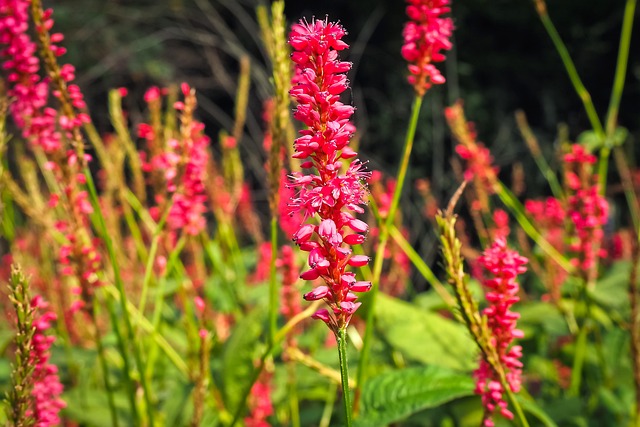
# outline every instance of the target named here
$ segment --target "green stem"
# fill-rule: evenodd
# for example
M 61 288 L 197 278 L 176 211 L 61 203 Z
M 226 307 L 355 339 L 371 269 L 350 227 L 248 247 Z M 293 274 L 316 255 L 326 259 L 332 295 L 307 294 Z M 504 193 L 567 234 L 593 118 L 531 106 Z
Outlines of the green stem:
M 269 293 L 269 341 L 273 346 L 273 343 L 277 329 L 279 290 L 276 274 L 276 263 L 278 248 L 278 225 L 276 216 L 272 216 L 271 221 L 271 251 L 270 270 Z
M 179 256 L 186 243 L 186 239 L 185 235 L 182 235 L 176 244 L 175 248 L 169 255 L 166 268 L 164 272 L 161 276 L 159 282 L 156 292 L 155 305 L 152 320 L 153 330 L 155 334 L 160 334 L 159 330 L 162 318 L 162 313 L 165 297 L 164 290 L 167 275 L 172 271 L 178 262 Z M 158 352 L 158 345 L 153 341 L 147 351 L 149 358 L 148 363 L 145 371 L 143 375 L 150 380 L 153 378 Z
M 301 425 L 300 417 L 299 402 L 297 390 L 297 384 L 296 365 L 293 361 L 289 363 L 287 363 L 287 367 L 289 379 L 289 395 L 288 397 L 290 410 L 291 424 L 292 427 L 300 427 Z
M 410 157 L 417 127 L 418 120 L 423 98 L 417 95 L 413 102 L 411 115 L 404 146 L 403 154 L 397 176 L 396 181 L 396 185 L 386 221 L 380 224 L 380 232 L 378 246 L 375 256 L 372 279 L 372 287 L 366 319 L 366 327 L 363 340 L 363 346 L 358 364 L 356 385 L 354 397 L 354 412 L 357 413 L 361 388 L 365 381 L 365 370 L 367 366 L 373 338 L 374 317 L 376 300 L 377 295 L 379 291 L 379 281 L 382 269 L 384 254 L 390 231 L 400 199 L 409 164 Z
M 564 65 L 573 86 L 583 104 L 593 129 L 601 140 L 605 141 L 605 133 L 589 93 L 582 82 L 571 57 L 562 39 L 556 29 L 548 14 L 544 10 L 544 13 L 538 13 L 544 27 L 551 39 Z
M 391 226 L 390 235 L 411 261 L 416 268 L 449 307 L 455 307 L 456 303 L 454 297 L 448 292 L 444 286 L 438 279 L 430 268 L 410 244 L 398 229 L 396 226 Z
M 624 14 L 615 73 L 614 82 L 609 105 L 606 118 L 606 137 L 605 144 L 601 151 L 598 167 L 598 175 L 600 187 L 600 194 L 605 195 L 607 179 L 608 163 L 612 146 L 612 140 L 616 129 L 619 107 L 625 83 L 633 22 L 636 4 L 636 0 L 627 0 Z
M 569 273 L 572 273 L 575 269 L 568 259 L 564 256 L 547 241 L 537 230 L 528 218 L 521 203 L 518 200 L 506 187 L 503 183 L 498 182 L 496 186 L 496 192 L 503 203 L 509 208 L 516 218 L 521 227 L 529 237 L 533 239 L 538 246 L 552 258 L 562 268 Z
M 511 390 L 508 385 L 504 388 L 506 391 L 509 399 L 515 411 L 521 427 L 529 427 L 529 424 L 520 404 L 516 398 L 514 393 Z
M 348 427 L 352 427 L 352 416 L 351 411 L 352 411 L 349 386 L 347 355 L 346 344 L 347 339 L 346 332 L 346 327 L 339 329 L 336 335 L 337 340 L 339 357 L 341 380 L 343 395 L 343 404 L 345 413 L 346 425 Z
M 318 427 L 330 427 L 331 418 L 333 413 L 334 405 L 337 392 L 337 384 L 333 383 L 329 386 L 327 397 L 321 419 Z
M 606 132 L 609 138 L 615 130 L 620 103 L 625 83 L 630 46 L 633 22 L 636 4 L 636 0 L 627 0 L 626 2 L 617 60 L 614 83 L 606 118 Z
M 138 309 L 141 313 L 145 312 L 148 290 L 151 280 L 156 256 L 159 245 L 160 238 L 162 237 L 162 231 L 171 209 L 173 197 L 165 209 L 162 216 L 156 226 L 154 233 L 154 235 L 147 260 L 146 259 L 145 274 L 143 280 L 141 295 Z
M 259 362 L 258 366 L 255 367 L 252 373 L 249 381 L 242 393 L 240 402 L 234 413 L 233 418 L 229 426 L 234 427 L 239 421 L 242 416 L 245 409 L 247 398 L 249 396 L 252 386 L 257 380 L 265 365 L 266 360 L 270 357 L 277 344 L 284 339 L 289 332 L 300 322 L 315 313 L 322 303 L 322 301 L 316 301 L 300 313 L 291 318 L 275 335 L 273 344 L 269 343 Z
M 145 401 L 149 425 L 154 427 L 154 416 L 149 387 L 144 374 L 144 362 L 142 358 L 138 347 L 134 342 L 134 332 L 129 314 L 126 305 L 127 299 L 123 281 L 120 272 L 120 270 L 112 240 L 107 230 L 105 218 L 100 208 L 97 192 L 93 179 L 89 170 L 85 166 L 84 173 L 86 179 L 90 197 L 93 207 L 98 219 L 98 225 L 110 259 L 116 285 L 120 298 L 120 304 L 126 327 L 128 338 L 132 344 L 134 359 L 140 373 L 140 378 Z M 125 350 L 122 355 L 123 359 L 127 358 Z
M 112 421 L 112 427 L 118 427 L 119 424 L 117 414 L 114 398 L 114 392 L 109 379 L 109 373 L 108 366 L 105 355 L 105 351 L 100 330 L 99 329 L 96 319 L 97 303 L 97 299 L 94 299 L 92 311 L 90 315 L 95 329 L 95 339 L 97 348 L 98 356 L 103 374 L 104 385 L 107 393 L 108 403 Z M 135 406 L 135 401 L 133 401 L 133 405 Z
M 570 386 L 568 392 L 569 396 L 579 396 L 582 378 L 582 371 L 586 354 L 588 330 L 587 323 L 586 321 L 581 327 L 577 338 L 574 359 L 572 368 Z
M 133 317 L 137 325 L 139 325 L 145 333 L 150 334 L 153 340 L 157 343 L 158 347 L 162 349 L 167 357 L 181 374 L 186 378 L 188 377 L 188 368 L 185 362 L 178 353 L 163 336 L 159 334 L 154 330 L 153 326 L 149 320 L 139 312 L 135 306 L 131 302 L 127 301 L 126 304 L 129 315 Z M 102 288 L 115 300 L 119 300 L 120 296 L 116 287 L 110 284 L 108 284 Z

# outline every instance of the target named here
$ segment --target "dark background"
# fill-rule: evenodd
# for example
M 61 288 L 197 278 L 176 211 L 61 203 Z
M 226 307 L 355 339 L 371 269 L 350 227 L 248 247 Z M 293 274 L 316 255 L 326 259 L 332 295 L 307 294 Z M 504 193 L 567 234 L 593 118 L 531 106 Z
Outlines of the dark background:
M 107 89 L 125 85 L 131 93 L 126 101 L 133 122 L 141 120 L 142 95 L 148 86 L 187 81 L 198 89 L 201 119 L 207 124 L 207 133 L 214 138 L 219 131 L 232 129 L 234 96 L 239 56 L 249 55 L 252 63 L 251 101 L 245 136 L 240 143 L 250 181 L 254 184 L 256 203 L 266 216 L 262 143 L 262 102 L 270 96 L 269 73 L 255 20 L 256 0 L 122 0 L 118 1 L 77 0 L 56 4 L 57 27 L 67 35 L 68 60 L 78 66 L 78 77 L 100 130 L 109 131 L 106 97 Z M 429 177 L 436 197 L 446 201 L 457 184 L 449 166 L 453 144 L 443 118 L 442 109 L 462 97 L 468 118 L 475 122 L 480 139 L 491 149 L 502 176 L 508 183 L 512 164 L 517 160 L 524 166 L 528 198 L 543 196 L 549 192 L 515 126 L 514 111 L 524 109 L 548 159 L 554 164 L 554 150 L 559 124 L 567 124 L 572 139 L 589 128 L 587 117 L 555 50 L 529 0 L 454 0 L 452 15 L 455 23 L 454 50 L 449 53 L 447 62 L 440 65 L 448 83 L 429 92 L 422 111 L 409 179 Z M 347 41 L 351 46 L 347 59 L 355 63 L 349 76 L 353 86 L 352 100 L 357 109 L 355 121 L 359 131 L 361 157 L 370 161 L 370 168 L 395 174 L 413 97 L 412 89 L 406 82 L 406 64 L 400 54 L 402 28 L 406 20 L 404 1 L 377 0 L 337 1 L 287 1 L 287 20 L 316 17 L 340 21 L 348 31 Z M 602 122 L 609 102 L 624 6 L 624 1 L 549 1 L 550 15 L 573 58 L 584 83 L 591 94 Z M 634 28 L 626 85 L 619 116 L 620 124 L 630 130 L 629 159 L 634 163 L 633 141 L 638 139 L 640 111 L 640 29 Z M 434 239 L 418 208 L 419 201 L 410 186 L 402 208 L 416 245 L 426 257 L 433 255 Z M 619 180 L 612 164 L 609 179 Z

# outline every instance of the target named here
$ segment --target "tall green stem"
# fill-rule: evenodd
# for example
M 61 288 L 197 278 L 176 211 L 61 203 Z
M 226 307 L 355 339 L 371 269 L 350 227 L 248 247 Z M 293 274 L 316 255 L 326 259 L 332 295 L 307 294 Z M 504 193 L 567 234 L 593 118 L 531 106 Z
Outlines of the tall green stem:
M 562 39 L 558 33 L 546 10 L 539 11 L 539 16 L 544 27 L 551 39 L 564 65 L 573 86 L 583 104 L 593 129 L 599 138 L 604 141 L 605 137 L 605 133 L 603 127 L 591 98 L 590 94 L 582 82 L 571 57 Z
M 277 232 L 278 230 L 277 219 L 274 214 L 271 219 L 271 251 L 270 270 L 269 293 L 269 342 L 273 345 L 277 329 L 278 309 L 278 302 L 279 292 L 276 271 L 276 263 L 278 248 L 278 239 Z
M 386 221 L 380 224 L 380 231 L 377 251 L 375 257 L 369 303 L 366 319 L 366 327 L 363 341 L 363 345 L 358 365 L 357 374 L 357 380 L 354 398 L 354 412 L 357 413 L 362 384 L 364 384 L 365 372 L 372 343 L 376 297 L 379 290 L 379 281 L 382 269 L 384 254 L 387 242 L 389 237 L 390 227 L 393 222 L 399 203 L 408 168 L 419 116 L 423 98 L 419 96 L 415 96 L 413 103 L 411 116 L 405 140 L 403 153 L 396 180 L 396 185 Z
M 322 303 L 322 301 L 316 301 L 302 312 L 296 315 L 289 320 L 275 335 L 273 344 L 268 343 L 267 347 L 262 355 L 258 365 L 254 369 L 251 375 L 250 379 L 242 393 L 240 402 L 233 415 L 232 421 L 228 426 L 233 427 L 238 423 L 246 408 L 246 402 L 252 387 L 259 377 L 264 367 L 266 361 L 275 349 L 276 344 L 283 340 L 286 336 L 298 323 L 312 315 L 319 307 Z
M 616 129 L 619 107 L 624 87 L 628 61 L 631 35 L 636 3 L 636 0 L 627 0 L 624 15 L 617 60 L 613 87 L 612 91 L 606 119 L 606 137 L 605 144 L 602 148 L 598 166 L 598 175 L 600 183 L 600 191 L 604 196 L 606 187 L 607 178 L 608 162 L 612 147 L 613 137 Z
M 107 392 L 108 403 L 112 421 L 112 427 L 118 427 L 119 424 L 115 405 L 113 389 L 109 380 L 109 374 L 108 365 L 106 360 L 104 347 L 100 330 L 98 326 L 96 317 L 97 301 L 95 298 L 92 310 L 90 314 L 95 330 L 95 338 L 99 360 L 103 374 L 103 378 L 106 392 Z M 135 401 L 132 402 L 135 408 Z
M 89 170 L 85 168 L 84 173 L 87 182 L 87 186 L 92 204 L 97 215 L 99 230 L 106 247 L 110 259 L 116 285 L 120 298 L 120 304 L 127 332 L 129 342 L 132 344 L 134 359 L 140 374 L 140 378 L 143 391 L 149 426 L 154 427 L 154 416 L 149 387 L 144 374 L 144 363 L 139 348 L 135 343 L 134 332 L 130 316 L 126 306 L 127 300 L 126 293 L 115 251 L 112 240 L 109 235 L 107 228 L 105 219 L 100 208 L 98 196 L 93 179 Z M 123 360 L 128 357 L 125 350 L 122 355 Z
M 347 356 L 346 343 L 347 339 L 346 332 L 346 327 L 339 329 L 337 335 L 337 340 L 340 366 L 341 380 L 343 395 L 343 404 L 345 413 L 346 427 L 352 427 L 352 417 L 351 410 L 352 412 L 349 384 Z
M 516 398 L 515 394 L 511 390 L 508 385 L 505 388 L 509 399 L 515 411 L 521 427 L 529 427 L 529 424 L 520 404 Z

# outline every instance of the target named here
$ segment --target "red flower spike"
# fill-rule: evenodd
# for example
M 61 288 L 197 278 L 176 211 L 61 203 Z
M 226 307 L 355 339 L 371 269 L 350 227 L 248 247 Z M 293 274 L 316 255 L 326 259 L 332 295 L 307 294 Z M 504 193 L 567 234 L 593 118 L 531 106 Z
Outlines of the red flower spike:
M 452 18 L 444 18 L 440 15 L 450 12 L 449 0 L 407 0 L 408 4 L 406 11 L 410 20 L 405 26 L 403 33 L 404 42 L 401 52 L 403 57 L 409 62 L 408 69 L 410 74 L 408 78 L 409 83 L 414 86 L 417 96 L 423 96 L 432 85 L 443 84 L 445 79 L 440 72 L 432 63 L 445 61 L 445 57 L 442 51 L 450 50 L 452 46 L 450 39 L 454 28 Z
M 519 286 L 516 280 L 517 276 L 526 271 L 527 258 L 521 256 L 515 251 L 508 249 L 504 237 L 499 237 L 494 242 L 492 246 L 485 251 L 478 261 L 490 275 L 483 283 L 489 305 L 483 312 L 487 319 L 487 323 L 492 335 L 492 343 L 495 347 L 501 364 L 505 372 L 507 382 L 511 391 L 515 393 L 520 390 L 521 382 L 522 364 L 520 360 L 522 353 L 520 346 L 511 346 L 514 339 L 523 337 L 523 332 L 515 328 L 520 314 L 510 311 L 512 305 L 518 301 Z M 477 382 L 475 392 L 480 395 L 486 410 L 484 422 L 484 427 L 490 427 L 494 425 L 492 415 L 498 410 L 505 418 L 512 419 L 513 415 L 507 408 L 507 403 L 504 399 L 504 392 L 498 376 L 489 363 L 483 358 L 474 374 Z
M 301 250 L 308 251 L 311 270 L 302 273 L 301 278 L 311 280 L 321 277 L 327 283 L 304 295 L 307 300 L 324 299 L 331 310 L 320 310 L 312 317 L 325 321 L 333 331 L 346 327 L 359 304 L 355 302 L 356 296 L 349 291 L 367 291 L 369 286 L 356 285 L 355 274 L 345 271 L 347 266 L 359 267 L 369 262 L 367 256 L 353 256 L 349 245 L 363 243 L 368 227 L 366 223 L 355 218 L 355 214 L 362 213 L 367 196 L 366 181 L 369 175 L 358 160 L 352 160 L 345 172 L 342 161 L 354 158 L 357 154 L 347 146 L 355 129 L 350 120 L 355 108 L 340 102 L 340 94 L 348 90 L 349 84 L 345 74 L 351 67 L 351 63 L 340 61 L 338 52 L 349 47 L 342 39 L 346 33 L 340 25 L 323 20 L 313 20 L 309 22 L 303 21 L 292 26 L 289 42 L 294 51 L 291 57 L 296 65 L 296 72 L 290 93 L 298 104 L 293 116 L 307 126 L 296 140 L 294 158 L 301 159 L 305 169 L 313 169 L 311 174 L 293 173 L 288 187 L 298 192 L 289 200 L 290 213 L 302 213 L 303 221 L 311 217 L 319 217 L 318 227 L 303 223 L 293 235 L 293 240 L 299 245 Z M 347 227 L 356 232 L 347 234 Z

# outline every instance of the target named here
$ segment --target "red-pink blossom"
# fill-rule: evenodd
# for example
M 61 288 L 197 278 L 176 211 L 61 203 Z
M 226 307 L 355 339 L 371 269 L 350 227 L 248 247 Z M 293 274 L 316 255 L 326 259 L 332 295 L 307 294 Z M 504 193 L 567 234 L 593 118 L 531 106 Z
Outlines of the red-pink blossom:
M 63 391 L 63 386 L 59 380 L 57 366 L 49 362 L 50 356 L 50 348 L 55 340 L 54 336 L 45 334 L 47 330 L 51 328 L 51 322 L 56 320 L 55 312 L 47 311 L 48 305 L 40 296 L 36 296 L 31 300 L 31 305 L 36 311 L 36 317 L 33 324 L 35 331 L 32 341 L 33 345 L 30 356 L 30 360 L 34 367 L 32 376 L 33 380 L 32 400 L 32 406 L 27 412 L 27 417 L 33 420 L 36 427 L 45 427 L 59 425 L 61 421 L 58 415 L 59 411 L 67 405 L 60 397 Z
M 156 135 L 151 125 L 141 124 L 138 128 L 138 135 L 145 139 L 149 149 L 154 154 L 147 163 L 145 155 L 141 156 L 147 172 L 155 173 L 164 178 L 165 190 L 172 198 L 172 202 L 167 219 L 168 228 L 175 232 L 181 231 L 189 235 L 198 235 L 206 226 L 204 215 L 207 209 L 205 205 L 206 199 L 204 182 L 206 178 L 206 171 L 208 160 L 208 147 L 210 140 L 204 133 L 204 124 L 191 119 L 182 124 L 181 134 L 177 137 L 168 139 L 165 147 L 153 147 Z M 145 95 L 145 99 L 149 104 L 159 102 L 162 92 L 158 87 L 152 87 Z M 183 83 L 181 87 L 185 99 L 192 96 L 192 102 L 195 103 L 195 95 L 189 86 Z M 162 195 L 157 195 L 156 199 L 159 204 L 166 202 Z M 159 215 L 159 209 L 154 211 Z
M 302 21 L 293 25 L 288 41 L 293 48 L 292 59 L 296 65 L 296 82 L 290 92 L 298 104 L 293 116 L 307 126 L 296 140 L 294 158 L 304 160 L 302 168 L 315 169 L 315 173 L 293 172 L 290 186 L 299 192 L 289 201 L 290 212 L 300 212 L 304 219 L 317 216 L 320 225 L 303 224 L 294 235 L 294 239 L 303 251 L 309 252 L 308 264 L 311 268 L 300 276 L 307 281 L 321 277 L 327 285 L 328 292 L 312 291 L 305 295 L 306 300 L 324 299 L 331 309 L 318 311 L 313 317 L 325 321 L 334 331 L 346 327 L 359 304 L 353 291 L 366 291 L 371 285 L 357 282 L 354 273 L 346 271 L 353 251 L 345 241 L 349 229 L 357 234 L 364 234 L 368 229 L 367 224 L 356 218 L 355 214 L 364 212 L 362 206 L 367 199 L 366 180 L 369 175 L 360 161 L 352 159 L 357 155 L 348 145 L 355 128 L 350 121 L 354 108 L 341 102 L 339 96 L 349 88 L 346 73 L 351 67 L 351 63 L 340 61 L 338 52 L 349 47 L 342 39 L 346 32 L 339 24 L 313 18 L 310 22 Z M 343 166 L 344 160 L 351 160 L 345 171 Z
M 249 405 L 250 415 L 244 419 L 246 427 L 270 427 L 271 425 L 268 421 L 268 417 L 274 414 L 273 404 L 271 398 L 271 375 L 263 371 L 258 380 L 252 386 L 249 398 Z
M 406 9 L 407 14 L 410 19 L 406 24 L 403 31 L 404 44 L 401 50 L 402 55 L 409 63 L 408 69 L 410 73 L 408 80 L 419 96 L 423 96 L 430 87 L 435 84 L 443 84 L 445 79 L 433 63 L 446 60 L 443 52 L 452 48 L 451 38 L 454 27 L 451 18 L 443 18 L 442 15 L 450 12 L 449 0 L 406 0 L 409 4 Z
M 592 279 L 595 274 L 594 270 L 597 258 L 606 256 L 606 252 L 602 246 L 604 235 L 603 227 L 607 224 L 609 208 L 607 200 L 599 194 L 597 175 L 592 173 L 591 167 L 596 161 L 596 157 L 586 151 L 584 147 L 578 144 L 573 144 L 570 152 L 564 156 L 565 168 L 565 178 L 568 186 L 572 193 L 567 200 L 567 214 L 575 230 L 575 236 L 570 245 L 571 251 L 575 253 L 572 263 L 586 273 L 587 279 Z
M 516 280 L 518 276 L 526 271 L 525 264 L 529 261 L 507 247 L 505 238 L 499 237 L 483 254 L 478 260 L 479 264 L 489 273 L 489 277 L 482 280 L 488 307 L 483 310 L 491 335 L 490 345 L 495 348 L 509 387 L 512 392 L 519 392 L 521 385 L 522 362 L 519 360 L 522 356 L 522 347 L 512 345 L 513 339 L 523 338 L 523 332 L 515 327 L 520 314 L 510 310 L 513 304 L 519 301 L 519 286 Z M 505 391 L 500 382 L 499 377 L 487 360 L 481 358 L 479 368 L 473 373 L 476 380 L 476 393 L 481 395 L 483 404 L 486 410 L 484 425 L 488 427 L 494 426 L 491 415 L 498 411 L 506 418 L 513 419 L 513 414 L 509 410 L 504 395 Z
M 56 206 L 63 199 L 68 219 L 58 221 L 56 228 L 63 233 L 67 240 L 60 250 L 59 257 L 62 275 L 74 275 L 79 279 L 82 290 L 83 301 L 90 301 L 93 286 L 100 284 L 95 274 L 100 264 L 100 256 L 98 252 L 96 242 L 92 240 L 89 223 L 89 216 L 93 211 L 87 191 L 82 188 L 86 182 L 81 166 L 91 160 L 89 155 L 79 158 L 81 154 L 70 147 L 79 142 L 76 137 L 82 125 L 90 121 L 88 115 L 83 112 L 86 106 L 80 88 L 72 82 L 75 77 L 75 68 L 68 63 L 59 67 L 60 76 L 66 86 L 66 94 L 51 89 L 51 77 L 42 75 L 41 62 L 37 55 L 37 46 L 31 35 L 29 12 L 31 0 L 2 0 L 0 4 L 0 54 L 7 77 L 7 94 L 12 100 L 10 107 L 11 115 L 23 137 L 33 148 L 41 148 L 47 156 L 46 170 L 52 171 L 62 194 L 50 194 L 49 206 Z M 67 50 L 58 45 L 65 37 L 59 33 L 48 34 L 54 25 L 52 9 L 43 12 L 42 25 L 32 28 L 40 37 L 49 38 L 49 47 L 55 56 L 62 56 Z M 63 113 L 49 106 L 50 94 L 68 106 Z M 83 302 L 75 302 L 71 307 L 80 308 Z

